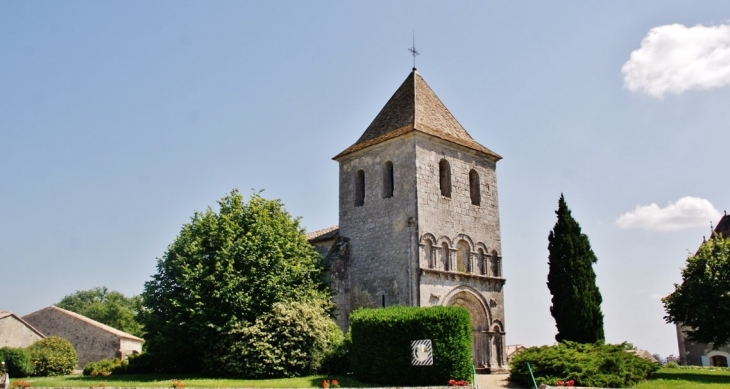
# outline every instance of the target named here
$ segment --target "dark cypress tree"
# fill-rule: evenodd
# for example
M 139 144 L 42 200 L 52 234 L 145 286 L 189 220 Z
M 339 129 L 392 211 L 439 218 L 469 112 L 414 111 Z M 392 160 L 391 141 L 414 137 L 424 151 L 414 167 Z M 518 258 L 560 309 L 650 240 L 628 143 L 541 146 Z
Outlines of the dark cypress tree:
M 603 316 L 600 306 L 602 298 L 596 283 L 596 276 L 591 266 L 598 261 L 591 248 L 588 237 L 582 233 L 579 225 L 572 216 L 562 193 L 557 212 L 557 221 L 548 238 L 549 262 L 548 287 L 552 295 L 551 313 L 555 320 L 558 332 L 555 339 L 559 342 L 566 340 L 582 343 L 594 343 L 605 339 L 603 327 Z

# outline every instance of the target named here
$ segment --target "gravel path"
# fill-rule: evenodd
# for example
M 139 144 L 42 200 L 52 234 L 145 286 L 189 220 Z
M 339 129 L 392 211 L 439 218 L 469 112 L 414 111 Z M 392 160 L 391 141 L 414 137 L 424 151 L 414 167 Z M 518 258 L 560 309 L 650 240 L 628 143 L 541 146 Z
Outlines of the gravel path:
M 514 383 L 510 383 L 507 379 L 509 375 L 507 374 L 481 374 L 477 376 L 477 380 L 479 389 L 497 389 L 501 388 L 530 389 L 526 387 L 518 385 Z

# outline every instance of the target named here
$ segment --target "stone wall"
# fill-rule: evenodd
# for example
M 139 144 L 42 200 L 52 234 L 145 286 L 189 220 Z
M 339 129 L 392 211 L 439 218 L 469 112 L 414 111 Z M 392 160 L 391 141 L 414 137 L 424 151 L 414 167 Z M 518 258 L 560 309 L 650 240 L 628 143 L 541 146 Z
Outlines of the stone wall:
M 689 329 L 688 327 L 679 326 L 675 326 L 678 340 L 680 364 L 684 365 L 707 366 L 712 366 L 713 364 L 711 358 L 714 356 L 722 356 L 726 358 L 726 362 L 730 365 L 730 345 L 727 345 L 714 350 L 711 345 L 692 342 L 687 339 L 683 332 Z
M 55 307 L 49 307 L 25 316 L 23 319 L 47 336 L 57 336 L 68 340 L 74 347 L 78 356 L 78 365 L 81 369 L 88 363 L 107 358 L 112 359 L 119 356 L 126 356 L 135 351 L 141 352 L 142 341 L 130 340 L 121 344 L 122 338 L 100 327 L 70 315 Z
M 413 135 L 396 138 L 340 158 L 340 185 L 339 212 L 340 236 L 350 239 L 351 262 L 349 271 L 350 285 L 349 295 L 350 309 L 395 305 L 415 305 L 413 276 L 410 264 L 417 262 L 412 240 L 415 236 L 416 198 L 416 159 Z M 384 198 L 384 168 L 389 160 L 393 165 L 393 197 Z M 365 198 L 362 206 L 355 206 L 357 186 L 356 179 L 359 169 L 365 173 Z
M 0 318 L 0 348 L 5 347 L 25 348 L 37 341 L 43 339 L 43 336 L 39 334 L 14 315 L 12 313 Z

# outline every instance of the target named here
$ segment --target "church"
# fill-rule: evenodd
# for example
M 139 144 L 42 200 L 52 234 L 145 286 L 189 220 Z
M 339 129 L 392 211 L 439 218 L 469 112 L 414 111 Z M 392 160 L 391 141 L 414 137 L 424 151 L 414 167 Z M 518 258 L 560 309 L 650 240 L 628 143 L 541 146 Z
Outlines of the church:
M 381 307 L 396 305 L 429 307 L 439 305 L 465 307 L 470 313 L 473 334 L 473 357 L 476 368 L 482 373 L 506 370 L 506 358 L 502 258 L 496 172 L 496 164 L 501 157 L 472 138 L 414 68 L 357 141 L 333 158 L 339 165 L 339 225 L 308 234 L 307 238 L 325 259 L 330 284 L 335 296 L 337 322 L 343 331 L 349 327 L 349 312 L 361 307 Z

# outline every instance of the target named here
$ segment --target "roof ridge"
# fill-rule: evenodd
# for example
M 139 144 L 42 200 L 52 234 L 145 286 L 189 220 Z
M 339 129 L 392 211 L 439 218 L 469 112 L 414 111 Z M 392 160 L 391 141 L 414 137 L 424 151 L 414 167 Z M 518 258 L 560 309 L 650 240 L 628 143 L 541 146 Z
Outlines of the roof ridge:
M 11 316 L 13 317 L 25 325 L 30 329 L 37 334 L 42 338 L 46 338 L 46 336 L 41 332 L 21 317 L 17 315 L 11 311 L 0 311 L 0 319 L 2 319 Z
M 134 340 L 139 340 L 144 341 L 144 339 L 135 336 L 87 317 L 78 313 L 61 308 L 54 305 L 44 308 L 29 314 L 24 317 L 27 317 L 33 315 L 45 310 L 50 309 L 57 310 L 72 317 L 76 318 L 87 323 L 123 338 Z

